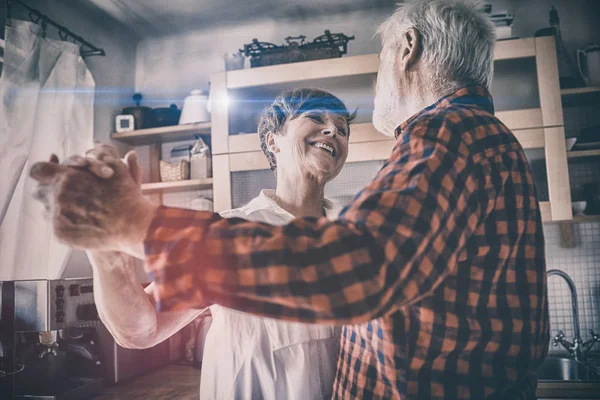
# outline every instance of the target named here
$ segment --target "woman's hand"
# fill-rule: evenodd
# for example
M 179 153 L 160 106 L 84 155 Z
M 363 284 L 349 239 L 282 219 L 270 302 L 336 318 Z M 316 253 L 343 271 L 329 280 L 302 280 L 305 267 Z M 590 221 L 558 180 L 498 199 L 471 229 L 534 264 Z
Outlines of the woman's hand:
M 84 157 L 70 157 L 67 163 L 60 165 L 56 156 L 51 157 L 50 162 L 37 163 L 31 168 L 30 175 L 40 183 L 34 197 L 44 203 L 48 214 L 53 224 L 55 234 L 60 241 L 75 248 L 122 251 L 138 257 L 143 257 L 143 239 L 158 207 L 143 197 L 140 186 L 141 171 L 135 151 L 128 153 L 124 163 L 119 159 L 117 150 L 112 146 L 97 144 L 95 148 Z

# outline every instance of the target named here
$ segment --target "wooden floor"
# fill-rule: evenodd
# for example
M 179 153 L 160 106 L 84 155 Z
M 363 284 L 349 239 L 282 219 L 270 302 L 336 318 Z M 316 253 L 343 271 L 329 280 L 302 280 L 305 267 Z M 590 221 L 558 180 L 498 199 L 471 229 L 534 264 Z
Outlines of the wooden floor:
M 105 387 L 104 394 L 91 398 L 95 400 L 199 400 L 199 392 L 200 370 L 194 368 L 186 365 L 169 365 L 148 375 L 137 378 L 129 382 L 110 387 Z

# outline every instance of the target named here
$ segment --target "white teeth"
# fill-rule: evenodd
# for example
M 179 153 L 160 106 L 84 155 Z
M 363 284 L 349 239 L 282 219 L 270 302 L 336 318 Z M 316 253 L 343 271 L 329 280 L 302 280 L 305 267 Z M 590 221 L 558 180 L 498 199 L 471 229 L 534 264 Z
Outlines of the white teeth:
M 333 154 L 334 150 L 331 146 L 328 145 L 323 143 L 318 142 L 313 144 L 313 146 L 317 148 L 322 148 L 328 151 L 332 154 Z

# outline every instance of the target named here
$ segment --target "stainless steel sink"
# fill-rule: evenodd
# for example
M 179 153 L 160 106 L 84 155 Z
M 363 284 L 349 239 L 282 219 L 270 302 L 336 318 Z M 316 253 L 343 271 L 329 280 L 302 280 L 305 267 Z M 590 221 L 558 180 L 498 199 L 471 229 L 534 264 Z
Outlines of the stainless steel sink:
M 598 380 L 598 376 L 594 372 L 594 371 L 582 363 L 570 358 L 554 357 L 551 356 L 546 358 L 538 370 L 538 380 L 543 381 L 581 381 Z

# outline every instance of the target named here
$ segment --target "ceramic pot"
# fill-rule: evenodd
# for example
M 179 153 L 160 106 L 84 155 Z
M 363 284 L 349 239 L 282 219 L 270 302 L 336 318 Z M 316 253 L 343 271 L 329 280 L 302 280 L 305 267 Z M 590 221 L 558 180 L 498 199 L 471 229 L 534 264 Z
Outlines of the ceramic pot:
M 594 44 L 595 45 L 590 45 L 584 49 L 577 49 L 577 58 L 579 70 L 582 77 L 588 86 L 600 86 L 600 45 Z

